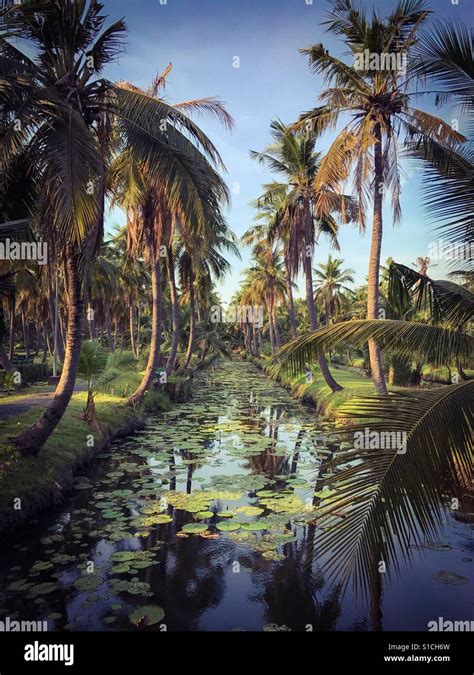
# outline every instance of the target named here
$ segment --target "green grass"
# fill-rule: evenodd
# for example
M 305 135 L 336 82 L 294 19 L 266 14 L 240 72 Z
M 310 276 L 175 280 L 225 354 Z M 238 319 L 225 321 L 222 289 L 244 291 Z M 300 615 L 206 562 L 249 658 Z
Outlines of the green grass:
M 44 410 L 45 406 L 36 406 L 24 414 L 10 418 L 0 423 L 2 443 L 0 445 L 0 530 L 6 527 L 27 519 L 30 515 L 60 499 L 65 488 L 70 487 L 74 472 L 80 465 L 92 457 L 101 446 L 101 434 L 94 433 L 82 418 L 87 396 L 87 392 L 77 392 L 72 398 L 65 415 L 37 457 L 24 458 L 8 444 L 8 438 L 15 436 L 33 424 Z M 160 392 L 148 392 L 141 410 L 135 410 L 127 406 L 122 398 L 108 394 L 99 394 L 96 398 L 97 415 L 101 428 L 108 433 L 122 432 L 143 426 L 145 417 L 143 413 L 170 408 L 169 399 Z M 21 511 L 13 510 L 14 498 L 21 498 Z M 91 448 L 91 438 L 94 444 Z
M 372 395 L 375 393 L 373 380 L 354 370 L 340 366 L 336 368 L 331 365 L 331 372 L 335 380 L 343 387 L 343 391 L 332 392 L 326 383 L 317 365 L 313 364 L 311 368 L 314 376 L 313 382 L 308 382 L 305 376 L 291 377 L 283 373 L 277 378 L 283 385 L 289 388 L 296 398 L 308 400 L 314 404 L 318 411 L 330 417 L 334 417 L 337 412 L 346 401 L 355 397 Z M 252 360 L 258 364 L 266 371 L 268 367 L 268 360 L 262 359 L 256 360 Z M 388 386 L 389 391 L 401 391 L 403 387 Z

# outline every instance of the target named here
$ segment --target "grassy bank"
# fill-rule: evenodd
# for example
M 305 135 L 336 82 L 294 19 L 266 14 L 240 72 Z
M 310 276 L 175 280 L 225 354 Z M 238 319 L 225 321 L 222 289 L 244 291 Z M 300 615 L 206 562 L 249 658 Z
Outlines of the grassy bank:
M 292 377 L 287 374 L 282 373 L 274 378 L 288 389 L 295 398 L 310 403 L 319 413 L 333 419 L 341 407 L 345 402 L 354 397 L 371 395 L 375 394 L 373 380 L 358 372 L 354 369 L 347 368 L 343 366 L 331 366 L 331 370 L 336 381 L 343 387 L 342 391 L 332 392 L 326 383 L 317 365 L 312 366 L 313 382 L 308 382 L 305 376 Z M 269 360 L 263 358 L 247 357 L 249 360 L 271 377 Z M 389 391 L 399 391 L 404 389 L 400 387 L 389 386 Z
M 86 392 L 79 392 L 74 395 L 62 420 L 37 457 L 24 458 L 8 444 L 8 438 L 15 436 L 36 421 L 44 410 L 45 406 L 34 406 L 27 412 L 4 421 L 0 424 L 2 441 L 0 445 L 0 532 L 11 529 L 27 521 L 41 510 L 61 501 L 71 489 L 74 474 L 107 445 L 107 438 L 112 439 L 128 434 L 145 426 L 147 413 L 170 408 L 169 398 L 159 392 L 148 392 L 143 406 L 136 410 L 127 406 L 123 398 L 108 394 L 98 395 L 96 399 L 97 416 L 104 436 L 94 433 L 82 418 L 87 396 Z M 4 399 L 4 403 L 11 403 L 9 399 Z
M 109 440 L 130 434 L 144 427 L 148 415 L 171 409 L 172 404 L 166 393 L 159 391 L 149 391 L 139 409 L 134 409 L 126 405 L 125 399 L 138 386 L 143 374 L 139 372 L 132 372 L 115 379 L 110 392 L 99 394 L 95 397 L 97 416 L 103 435 L 93 432 L 87 423 L 82 419 L 88 392 L 81 391 L 74 394 L 63 418 L 37 457 L 25 458 L 8 443 L 8 439 L 17 435 L 36 421 L 48 405 L 34 405 L 25 413 L 10 417 L 0 423 L 0 533 L 11 530 L 33 518 L 37 513 L 63 500 L 72 488 L 74 474 L 105 448 Z M 46 393 L 54 388 L 45 385 L 39 385 L 25 389 L 19 394 L 0 399 L 0 406 L 12 404 L 21 400 L 21 404 L 28 404 L 28 398 L 37 398 L 38 393 Z M 217 354 L 210 354 L 198 368 L 207 368 L 215 359 Z M 14 507 L 20 504 L 21 508 Z

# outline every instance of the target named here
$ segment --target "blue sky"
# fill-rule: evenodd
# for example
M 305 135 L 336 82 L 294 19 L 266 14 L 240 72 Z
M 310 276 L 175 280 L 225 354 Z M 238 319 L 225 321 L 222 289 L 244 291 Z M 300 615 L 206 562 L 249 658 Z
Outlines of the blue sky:
M 254 214 L 248 203 L 260 194 L 261 184 L 276 177 L 250 159 L 248 149 L 261 150 L 270 141 L 269 126 L 272 119 L 279 118 L 286 124 L 296 120 L 300 112 L 314 107 L 322 88 L 322 80 L 310 72 L 305 58 L 297 49 L 322 41 L 332 53 L 342 56 L 345 51 L 344 44 L 325 34 L 322 23 L 330 6 L 325 2 L 305 0 L 165 0 L 104 0 L 110 20 L 125 17 L 129 30 L 126 53 L 106 71 L 109 78 L 129 80 L 139 86 L 145 86 L 171 61 L 173 65 L 165 95 L 170 103 L 213 95 L 224 101 L 235 122 L 235 129 L 230 133 L 209 117 L 198 117 L 201 126 L 219 149 L 228 171 L 225 177 L 232 194 L 232 204 L 227 216 L 229 225 L 238 237 L 252 224 Z M 408 164 L 402 190 L 403 223 L 393 229 L 389 207 L 385 211 L 385 228 L 382 258 L 390 255 L 397 261 L 409 265 L 420 255 L 429 255 L 429 244 L 438 238 L 420 200 L 420 170 Z M 339 238 L 341 250 L 338 256 L 344 258 L 346 267 L 354 268 L 356 284 L 363 283 L 366 273 L 370 240 L 369 231 L 361 238 L 357 227 L 341 226 Z M 470 1 L 432 0 L 429 4 L 435 18 L 449 18 L 471 24 Z M 219 289 L 224 300 L 228 300 L 239 285 L 242 271 L 249 263 L 250 249 L 242 249 L 242 262 L 232 258 L 232 271 Z M 328 244 L 322 240 L 316 251 L 315 264 L 325 261 L 330 250 Z M 116 210 L 107 217 L 107 229 L 124 222 L 123 213 Z M 383 0 L 375 5 L 380 13 L 389 13 L 395 2 Z M 324 152 L 334 136 L 328 134 L 320 139 L 317 149 Z M 445 269 L 439 262 L 429 270 L 436 279 L 443 276 Z M 450 122 L 456 115 L 455 110 L 443 109 L 436 113 Z M 434 112 L 432 101 L 419 99 L 417 106 Z M 459 130 L 463 132 L 463 119 L 459 118 Z M 373 3 L 361 2 L 370 9 Z

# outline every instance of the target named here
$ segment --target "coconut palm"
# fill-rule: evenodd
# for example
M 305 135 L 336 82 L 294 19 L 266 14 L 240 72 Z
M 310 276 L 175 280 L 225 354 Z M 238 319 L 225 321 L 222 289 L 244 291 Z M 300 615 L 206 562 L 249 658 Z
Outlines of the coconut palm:
M 136 156 L 133 144 L 125 146 L 115 162 L 112 170 L 115 199 L 127 212 L 128 251 L 133 255 L 142 254 L 150 269 L 152 302 L 152 331 L 149 358 L 142 381 L 127 403 L 138 405 L 151 385 L 158 365 L 162 317 L 162 272 L 161 257 L 166 260 L 172 311 L 173 332 L 166 368 L 167 376 L 173 369 L 179 341 L 179 302 L 175 276 L 173 241 L 176 230 L 185 238 L 192 231 L 197 238 L 209 228 L 219 231 L 224 226 L 220 206 L 228 200 L 228 190 L 214 167 L 223 167 L 220 157 L 212 143 L 184 112 L 203 111 L 213 114 L 230 128 L 232 121 L 222 103 L 214 99 L 199 99 L 169 106 L 163 102 L 162 93 L 171 64 L 153 82 L 146 91 L 126 82 L 120 83 L 120 90 L 157 105 L 162 104 L 174 114 L 165 117 L 168 122 L 165 135 L 177 154 L 173 161 L 164 161 L 152 171 L 148 161 Z
M 337 246 L 336 237 L 338 226 L 333 214 L 339 214 L 350 217 L 354 205 L 351 199 L 339 193 L 335 188 L 339 183 L 338 178 L 320 185 L 318 191 L 314 189 L 315 178 L 319 170 L 322 156 L 315 151 L 316 135 L 312 133 L 297 134 L 277 120 L 271 123 L 273 143 L 263 152 L 251 151 L 251 157 L 275 172 L 280 174 L 289 188 L 287 199 L 288 209 L 287 217 L 292 221 L 292 234 L 289 238 L 290 269 L 304 271 L 308 312 L 311 330 L 316 330 L 319 324 L 313 294 L 312 263 L 314 248 L 320 234 L 324 233 L 329 236 L 333 244 Z M 324 354 L 318 354 L 318 362 L 325 380 L 333 392 L 341 389 L 330 373 Z M 282 190 L 275 184 L 275 190 Z
M 294 220 L 290 217 L 292 211 L 288 203 L 288 185 L 274 183 L 264 185 L 265 192 L 251 204 L 259 210 L 255 218 L 255 225 L 247 230 L 242 237 L 242 242 L 246 245 L 253 245 L 254 255 L 258 253 L 260 248 L 271 245 L 277 240 L 281 242 L 283 259 L 285 266 L 285 276 L 290 328 L 292 337 L 297 335 L 297 326 L 294 302 L 294 279 L 297 271 L 291 268 L 295 258 L 291 254 Z
M 224 249 L 240 259 L 240 254 L 235 244 L 235 238 L 232 232 L 224 225 L 219 232 L 211 229 L 203 236 L 197 240 L 193 238 L 189 241 L 182 240 L 177 253 L 177 266 L 179 277 L 181 293 L 181 304 L 187 303 L 189 307 L 189 338 L 182 368 L 185 369 L 189 366 L 193 352 L 196 330 L 196 287 L 199 288 L 202 278 L 208 279 L 212 286 L 212 277 L 219 281 L 230 271 L 230 265 L 220 252 Z
M 124 372 L 135 370 L 136 362 L 132 353 L 128 352 L 119 352 L 109 353 L 99 341 L 87 341 L 82 344 L 78 370 L 79 374 L 85 378 L 87 383 L 87 401 L 84 413 L 84 418 L 95 431 L 101 432 L 96 413 L 95 396 Z
M 331 54 L 321 43 L 300 51 L 308 56 L 311 69 L 316 73 L 323 75 L 328 86 L 320 96 L 323 105 L 302 115 L 300 126 L 308 125 L 317 133 L 334 126 L 342 115 L 348 120 L 336 137 L 323 161 L 315 180 L 316 187 L 348 178 L 354 166 L 354 183 L 359 203 L 359 226 L 365 228 L 365 212 L 369 195 L 373 203 L 372 235 L 369 262 L 367 318 L 373 320 L 379 317 L 379 274 L 383 227 L 382 206 L 385 193 L 391 191 L 393 219 L 396 223 L 401 217 L 399 196 L 401 176 L 399 143 L 401 135 L 411 145 L 428 147 L 439 155 L 446 158 L 466 138 L 439 117 L 412 107 L 411 85 L 416 81 L 417 71 L 408 73 L 396 63 L 373 69 L 359 58 L 367 51 L 374 55 L 390 54 L 416 66 L 415 48 L 420 28 L 428 15 L 424 0 L 401 0 L 385 20 L 375 10 L 370 18 L 350 0 L 334 2 L 328 23 L 328 31 L 342 38 L 354 57 L 354 63 L 349 65 Z M 380 347 L 371 339 L 369 345 L 371 368 L 377 393 L 387 394 Z
M 474 237 L 472 214 L 474 210 L 474 157 L 473 142 L 474 126 L 473 121 L 474 99 L 474 60 L 471 34 L 468 27 L 459 22 L 434 22 L 429 31 L 423 32 L 417 48 L 417 54 L 420 60 L 419 70 L 428 80 L 430 89 L 435 89 L 437 104 L 456 103 L 461 116 L 460 127 L 468 133 L 469 141 L 463 149 L 441 148 L 426 138 L 417 139 L 409 145 L 409 154 L 421 161 L 424 170 L 423 193 L 429 214 L 440 222 L 436 229 L 452 243 L 468 244 Z M 454 259 L 449 262 L 455 273 L 464 272 L 472 275 L 473 258 L 468 252 L 464 259 Z
M 183 169 L 183 153 L 187 143 L 184 134 L 188 134 L 204 147 L 213 159 L 217 158 L 215 148 L 184 113 L 160 100 L 113 84 L 100 75 L 104 67 L 122 51 L 125 22 L 118 21 L 103 30 L 106 18 L 102 4 L 96 0 L 59 3 L 48 0 L 29 0 L 0 10 L 0 102 L 2 106 L 2 131 L 0 139 L 0 171 L 10 173 L 18 153 L 25 153 L 30 161 L 30 169 L 38 184 L 42 185 L 41 198 L 35 210 L 40 227 L 56 255 L 55 264 L 63 266 L 66 285 L 68 325 L 66 351 L 61 377 L 51 404 L 33 427 L 14 440 L 25 454 L 36 454 L 62 418 L 73 391 L 84 330 L 84 302 L 82 288 L 83 262 L 98 253 L 102 238 L 105 188 L 111 149 L 125 145 L 133 150 L 137 162 L 146 162 L 149 172 L 167 176 L 176 194 L 186 188 L 189 173 Z M 11 44 L 11 36 L 34 48 L 27 51 Z M 165 120 L 168 125 L 167 131 L 162 127 Z
M 472 401 L 474 382 L 464 382 L 434 390 L 396 393 L 389 396 L 377 396 L 350 400 L 339 413 L 340 420 L 353 422 L 337 435 L 347 442 L 348 449 L 337 451 L 331 461 L 321 489 L 323 500 L 317 512 L 318 532 L 315 545 L 323 562 L 322 569 L 329 579 L 334 579 L 343 586 L 351 579 L 357 591 L 369 592 L 380 578 L 374 571 L 374 561 L 385 561 L 388 578 L 398 573 L 403 559 L 410 560 L 416 547 L 428 540 L 436 541 L 445 522 L 446 498 L 446 483 L 448 479 L 450 496 L 459 498 L 470 483 L 472 467 Z M 355 444 L 355 439 L 363 437 L 367 428 L 379 435 L 390 434 L 384 438 L 405 438 L 405 446 L 394 443 L 382 449 L 360 443 Z
M 314 269 L 316 293 L 315 294 L 316 299 L 320 301 L 325 310 L 326 322 L 327 326 L 337 314 L 340 313 L 342 308 L 348 304 L 348 300 L 347 296 L 351 294 L 351 289 L 346 285 L 354 282 L 353 275 L 354 271 L 351 269 L 340 269 L 345 260 L 338 258 L 333 258 L 329 255 L 327 263 L 321 263 Z
M 269 247 L 257 256 L 254 263 L 249 269 L 246 281 L 247 285 L 254 287 L 256 295 L 262 298 L 268 314 L 269 320 L 269 332 L 272 352 L 279 348 L 281 343 L 276 315 L 277 306 L 286 300 L 286 285 L 284 264 L 282 258 L 281 253 L 277 248 Z M 243 317 L 245 324 L 254 325 L 248 321 L 248 317 Z M 242 300 L 246 299 L 244 294 Z

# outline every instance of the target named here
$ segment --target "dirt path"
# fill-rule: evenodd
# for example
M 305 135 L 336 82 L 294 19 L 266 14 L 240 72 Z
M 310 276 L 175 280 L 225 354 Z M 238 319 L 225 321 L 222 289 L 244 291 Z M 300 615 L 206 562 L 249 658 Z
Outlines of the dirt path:
M 0 421 L 22 414 L 26 412 L 35 406 L 43 406 L 48 404 L 54 396 L 54 389 L 50 392 L 47 392 L 36 394 L 25 395 L 11 403 L 0 403 Z M 82 383 L 75 386 L 75 392 L 83 391 L 86 390 L 86 386 Z

